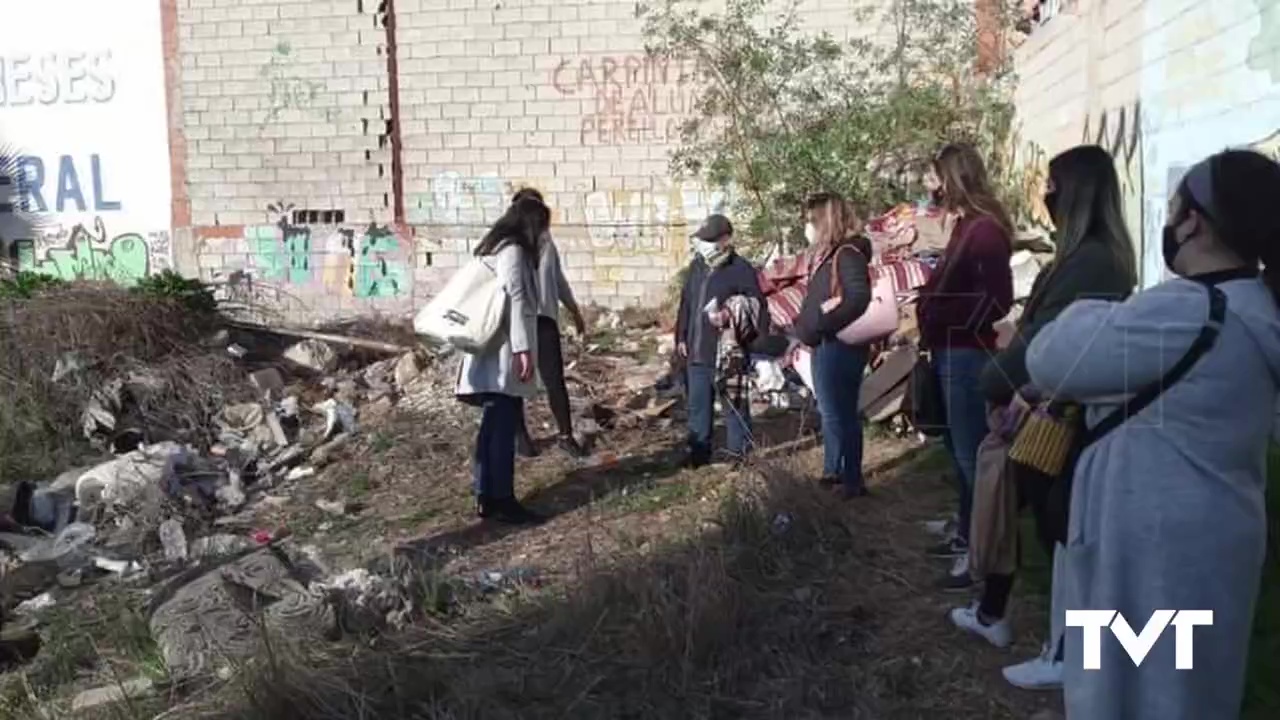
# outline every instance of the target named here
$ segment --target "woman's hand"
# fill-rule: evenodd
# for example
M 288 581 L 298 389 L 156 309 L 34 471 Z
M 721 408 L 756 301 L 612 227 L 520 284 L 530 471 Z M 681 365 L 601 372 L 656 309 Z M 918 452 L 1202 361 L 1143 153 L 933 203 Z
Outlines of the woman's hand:
M 521 383 L 528 383 L 533 377 L 534 366 L 531 353 L 527 351 L 523 351 L 514 354 L 513 360 L 517 376 Z

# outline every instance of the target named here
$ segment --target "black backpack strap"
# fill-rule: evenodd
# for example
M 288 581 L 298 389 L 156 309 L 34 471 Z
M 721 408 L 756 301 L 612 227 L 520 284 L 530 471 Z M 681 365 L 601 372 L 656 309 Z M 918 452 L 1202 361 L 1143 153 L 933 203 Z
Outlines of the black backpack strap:
M 1123 405 L 1085 433 L 1081 448 L 1092 444 L 1146 408 L 1160 396 L 1162 392 L 1181 380 L 1197 361 L 1211 349 L 1219 336 L 1224 322 L 1227 305 L 1226 295 L 1215 285 L 1205 284 L 1210 299 L 1209 318 L 1184 356 L 1168 371 L 1161 380 L 1145 388 L 1127 400 Z

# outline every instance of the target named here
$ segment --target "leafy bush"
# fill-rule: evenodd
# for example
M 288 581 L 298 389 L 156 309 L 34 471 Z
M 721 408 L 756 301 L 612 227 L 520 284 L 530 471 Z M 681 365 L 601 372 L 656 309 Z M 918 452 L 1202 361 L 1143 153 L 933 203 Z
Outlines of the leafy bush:
M 180 300 L 187 309 L 202 314 L 216 312 L 217 303 L 212 289 L 199 280 L 186 278 L 171 270 L 166 270 L 160 273 L 148 276 L 139 280 L 132 290 L 144 296 L 158 298 L 171 298 Z
M 979 24 L 973 0 L 896 0 L 880 4 L 881 20 L 893 29 L 891 40 L 837 42 L 829 34 L 802 29 L 796 1 L 776 12 L 767 0 L 728 0 L 722 13 L 705 12 L 679 0 L 656 0 L 647 8 L 645 33 L 650 52 L 662 60 L 697 62 L 700 83 L 705 86 L 682 129 L 680 145 L 671 162 L 676 175 L 699 177 L 711 186 L 732 188 L 734 222 L 741 225 L 749 251 L 801 245 L 801 208 L 805 196 L 816 191 L 838 191 L 869 215 L 923 196 L 922 171 L 941 145 L 953 141 L 972 141 L 984 153 L 995 181 L 1016 220 L 1029 216 L 1021 171 L 1009 161 L 1013 132 L 1012 78 L 1004 53 L 994 53 L 989 66 L 979 71 Z M 1006 28 L 1011 16 L 999 15 L 995 20 Z M 992 2 L 992 12 L 1006 11 L 1004 3 Z M 874 28 L 869 13 L 860 24 Z
M 29 271 L 20 271 L 11 278 L 0 280 L 0 299 L 28 299 L 46 290 L 63 286 L 65 282 L 59 278 Z

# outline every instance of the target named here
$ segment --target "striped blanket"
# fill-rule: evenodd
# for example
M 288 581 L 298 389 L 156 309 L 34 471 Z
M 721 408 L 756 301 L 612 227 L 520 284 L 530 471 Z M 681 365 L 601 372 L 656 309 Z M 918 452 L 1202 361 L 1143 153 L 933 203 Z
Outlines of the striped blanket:
M 806 252 L 796 256 L 776 259 L 759 272 L 759 280 L 762 291 L 767 301 L 771 320 L 775 328 L 782 330 L 789 329 L 797 316 L 807 288 L 811 261 L 810 254 Z M 915 259 L 884 258 L 873 260 L 870 269 L 873 283 L 888 274 L 891 278 L 897 295 L 908 295 L 927 282 L 930 268 L 925 262 Z

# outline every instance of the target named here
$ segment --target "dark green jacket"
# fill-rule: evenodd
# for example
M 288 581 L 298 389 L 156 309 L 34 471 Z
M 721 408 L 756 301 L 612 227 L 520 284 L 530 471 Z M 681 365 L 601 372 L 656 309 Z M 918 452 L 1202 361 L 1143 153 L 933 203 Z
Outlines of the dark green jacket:
M 980 379 L 981 390 L 989 403 L 999 406 L 1010 404 L 1017 390 L 1030 382 L 1025 362 L 1026 348 L 1038 332 L 1074 301 L 1086 298 L 1124 300 L 1133 292 L 1132 282 L 1107 245 L 1093 238 L 1086 238 L 1077 249 L 1061 262 L 1062 268 L 1055 270 L 1055 262 L 1042 269 L 1035 280 L 1026 309 L 1019 320 L 1017 332 L 1007 348 L 997 353 L 984 370 Z

